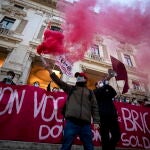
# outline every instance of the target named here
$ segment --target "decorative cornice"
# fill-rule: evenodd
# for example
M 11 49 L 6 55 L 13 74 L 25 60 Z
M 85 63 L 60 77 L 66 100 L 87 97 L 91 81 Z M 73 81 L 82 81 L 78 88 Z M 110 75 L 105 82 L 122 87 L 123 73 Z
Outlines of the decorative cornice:
M 133 49 L 131 45 L 127 43 L 122 44 L 122 43 L 118 45 L 119 51 L 123 51 L 130 54 L 133 54 Z
M 51 15 L 53 12 L 53 8 L 46 6 L 42 5 L 39 3 L 35 2 L 31 0 L 26 1 L 28 0 L 13 0 L 13 3 L 15 3 L 25 6 L 26 9 L 32 8 L 33 9 L 44 12 L 45 13 L 47 13 Z
M 2 4 L 1 6 L 2 12 L 8 15 L 13 17 L 20 18 L 26 17 L 27 13 L 25 11 L 15 7 L 11 5 L 4 5 Z
M 46 0 L 48 1 L 40 0 L 30 0 L 32 1 L 43 5 L 46 6 L 54 8 L 56 8 L 56 4 L 57 0 Z

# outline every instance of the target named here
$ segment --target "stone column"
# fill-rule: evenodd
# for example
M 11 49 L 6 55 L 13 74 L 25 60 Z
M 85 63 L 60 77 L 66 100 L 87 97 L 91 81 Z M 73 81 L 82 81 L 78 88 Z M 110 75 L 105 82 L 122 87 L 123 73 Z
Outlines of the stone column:
M 30 70 L 32 61 L 32 54 L 30 57 L 30 54 L 29 47 L 24 45 L 20 45 L 14 49 L 13 50 L 7 57 L 1 69 L 1 75 L 4 76 L 5 76 L 7 71 L 10 70 L 14 71 L 16 75 L 15 74 L 14 82 L 18 84 L 21 82 L 24 84 L 25 84 L 29 75 Z

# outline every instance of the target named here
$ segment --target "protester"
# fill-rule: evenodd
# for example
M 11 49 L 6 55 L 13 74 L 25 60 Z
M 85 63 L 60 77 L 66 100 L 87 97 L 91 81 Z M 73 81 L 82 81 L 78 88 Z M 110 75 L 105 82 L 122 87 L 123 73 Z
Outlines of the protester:
M 51 82 L 53 81 L 50 81 L 47 87 L 47 91 L 51 91 Z
M 35 81 L 33 84 L 33 86 L 38 87 L 40 87 L 40 85 L 39 81 Z
M 110 86 L 108 80 L 106 80 L 98 82 L 97 88 L 94 91 L 97 101 L 99 107 L 100 121 L 100 130 L 102 146 L 102 150 L 115 150 L 115 148 L 117 144 L 120 139 L 121 134 L 120 133 L 120 128 L 119 128 L 117 112 L 112 99 L 116 96 L 117 93 L 116 92 L 112 86 Z M 111 132 L 111 136 L 110 138 L 110 134 Z
M 53 87 L 52 90 L 52 92 L 59 92 L 59 88 L 55 87 Z
M 136 98 L 132 98 L 132 100 L 131 104 L 134 105 L 139 106 L 140 105 Z
M 72 146 L 73 142 L 77 135 L 79 135 L 81 141 L 83 142 L 84 150 L 93 150 L 92 134 L 91 127 L 91 117 L 93 117 L 94 129 L 98 129 L 100 120 L 98 110 L 96 99 L 94 93 L 86 87 L 87 79 L 88 81 L 87 76 L 83 73 L 79 73 L 78 71 L 75 75 L 76 79 L 76 84 L 75 86 L 69 85 L 58 78 L 56 74 L 49 69 L 48 68 L 51 77 L 54 82 L 69 95 L 67 100 L 64 114 L 65 114 L 66 123 L 64 129 L 64 135 L 61 150 L 70 150 Z
M 7 74 L 7 76 L 1 81 L 6 84 L 17 85 L 13 82 L 14 76 L 15 78 L 15 73 L 12 71 L 8 71 Z

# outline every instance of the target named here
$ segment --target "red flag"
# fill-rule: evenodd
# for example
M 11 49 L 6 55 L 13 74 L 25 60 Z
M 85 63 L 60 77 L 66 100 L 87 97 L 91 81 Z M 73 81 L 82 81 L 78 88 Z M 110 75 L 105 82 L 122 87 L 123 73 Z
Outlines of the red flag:
M 128 77 L 126 69 L 124 64 L 115 58 L 111 56 L 110 55 L 113 69 L 116 73 L 118 75 L 115 76 L 116 80 L 124 80 L 125 82 L 123 89 L 122 94 L 125 93 L 127 93 L 129 88 L 128 81 Z

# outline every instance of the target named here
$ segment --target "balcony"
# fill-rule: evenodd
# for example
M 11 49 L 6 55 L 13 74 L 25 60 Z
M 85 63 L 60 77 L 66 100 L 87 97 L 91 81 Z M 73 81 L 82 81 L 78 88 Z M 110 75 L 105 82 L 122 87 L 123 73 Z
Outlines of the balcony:
M 146 95 L 146 91 L 145 91 L 138 89 L 131 89 L 131 93 L 135 95 L 145 96 Z
M 11 36 L 13 33 L 13 31 L 9 30 L 10 29 L 4 28 L 3 29 L 2 24 L 0 24 L 0 35 L 2 35 Z
M 85 58 L 89 59 L 93 61 L 102 62 L 104 62 L 104 58 L 99 56 L 99 55 L 94 54 L 90 52 L 88 52 L 85 54 Z
M 7 40 L 17 43 L 15 42 L 20 42 L 23 40 L 14 36 L 14 32 L 12 30 L 2 27 L 2 24 L 0 24 L 0 40 Z

